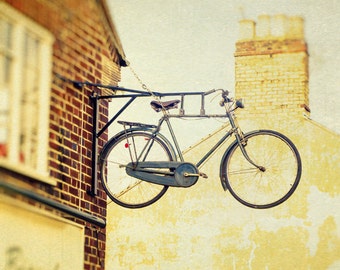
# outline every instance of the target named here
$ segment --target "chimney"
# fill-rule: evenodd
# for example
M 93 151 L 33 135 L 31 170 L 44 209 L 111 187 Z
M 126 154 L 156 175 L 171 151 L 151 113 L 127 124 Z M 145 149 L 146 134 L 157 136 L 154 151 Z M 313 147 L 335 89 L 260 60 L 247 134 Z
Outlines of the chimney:
M 245 99 L 246 110 L 243 113 L 259 116 L 264 116 L 269 114 L 278 115 L 285 115 L 291 117 L 301 116 L 310 113 L 309 107 L 308 68 L 308 56 L 307 45 L 304 40 L 303 27 L 303 19 L 300 17 L 288 17 L 284 15 L 278 15 L 272 16 L 266 15 L 262 15 L 258 17 L 257 25 L 254 21 L 248 20 L 244 20 L 240 21 L 240 32 L 239 39 L 236 44 L 235 59 L 235 87 L 236 97 Z
M 270 25 L 271 19 L 269 15 L 261 15 L 259 16 L 258 17 L 258 22 L 256 28 L 256 33 L 257 37 L 262 38 L 267 38 L 270 36 L 271 32 Z
M 249 40 L 254 38 L 255 36 L 255 22 L 251 20 L 241 20 L 239 23 L 240 28 L 239 35 L 239 39 L 242 40 Z

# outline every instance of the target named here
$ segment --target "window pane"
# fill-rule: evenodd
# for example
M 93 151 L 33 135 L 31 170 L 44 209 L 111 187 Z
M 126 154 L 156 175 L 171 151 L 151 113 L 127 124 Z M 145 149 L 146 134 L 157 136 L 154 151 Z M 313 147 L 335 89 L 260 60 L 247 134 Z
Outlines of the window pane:
M 32 167 L 36 167 L 37 154 L 38 148 L 37 136 L 38 130 L 38 117 L 39 112 L 38 105 L 38 101 L 39 97 L 38 93 L 39 87 L 39 41 L 32 33 L 26 33 L 24 41 L 24 54 L 23 77 L 23 83 L 21 103 L 21 125 L 20 132 L 21 130 L 20 141 L 20 161 L 24 162 Z
M 3 48 L 8 48 L 8 49 L 12 48 L 12 24 L 3 20 L 0 20 L 0 47 Z
M 7 156 L 7 144 L 9 125 L 9 120 L 8 122 L 9 114 L 9 91 L 10 77 L 12 65 L 11 49 L 12 45 L 12 30 L 13 28 L 11 24 L 7 22 L 2 20 L 0 23 L 0 157 Z
M 0 157 L 3 156 L 7 156 L 7 148 L 8 128 L 8 124 L 9 126 L 8 119 L 8 112 L 9 103 L 8 96 L 8 92 L 6 88 L 2 88 L 1 90 L 0 88 Z
M 11 58 L 12 42 L 12 34 L 13 28 L 11 24 L 5 21 L 0 21 L 0 68 L 1 66 L 0 73 L 0 84 L 2 87 L 4 83 L 9 83 L 10 79 L 10 72 L 12 57 Z

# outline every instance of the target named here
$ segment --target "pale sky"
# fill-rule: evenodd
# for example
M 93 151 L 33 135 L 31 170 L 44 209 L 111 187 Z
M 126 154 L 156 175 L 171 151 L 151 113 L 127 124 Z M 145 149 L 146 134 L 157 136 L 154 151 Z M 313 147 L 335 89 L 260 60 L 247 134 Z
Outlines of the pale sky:
M 340 42 L 339 26 L 340 10 L 340 0 L 239 0 L 235 1 L 229 0 L 107 0 L 109 6 L 126 55 L 132 66 L 146 85 L 153 90 L 162 92 L 195 91 L 204 91 L 216 88 L 225 88 L 234 91 L 234 52 L 239 30 L 238 21 L 242 19 L 248 19 L 257 20 L 258 15 L 265 14 L 271 15 L 282 14 L 289 16 L 302 16 L 305 21 L 305 38 L 308 44 L 310 59 L 309 65 L 310 79 L 310 98 L 311 118 L 340 134 L 340 88 L 339 46 Z M 133 76 L 128 67 L 122 69 L 122 79 L 120 86 L 141 90 L 141 86 Z

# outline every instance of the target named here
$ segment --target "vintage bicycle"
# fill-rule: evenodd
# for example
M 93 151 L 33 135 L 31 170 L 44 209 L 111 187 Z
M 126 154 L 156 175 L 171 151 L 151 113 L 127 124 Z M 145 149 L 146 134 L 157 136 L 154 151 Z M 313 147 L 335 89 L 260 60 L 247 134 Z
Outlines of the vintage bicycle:
M 105 144 L 98 159 L 101 182 L 109 198 L 118 205 L 129 208 L 141 208 L 153 204 L 165 194 L 169 187 L 187 188 L 197 183 L 199 177 L 206 178 L 206 174 L 200 171 L 202 164 L 217 151 L 226 140 L 231 137 L 236 138 L 225 151 L 221 159 L 219 170 L 220 181 L 224 190 L 228 190 L 235 199 L 248 207 L 264 209 L 276 206 L 287 200 L 295 191 L 299 183 L 302 169 L 301 160 L 298 150 L 291 140 L 281 133 L 271 130 L 255 130 L 244 134 L 237 121 L 235 111 L 244 107 L 242 100 L 230 98 L 227 90 L 215 89 L 205 92 L 160 93 L 156 92 L 132 91 L 128 94 L 111 96 L 111 98 L 131 98 L 111 121 L 115 120 L 129 105 L 136 97 L 145 96 L 153 96 L 157 99 L 151 102 L 151 107 L 162 114 L 157 124 L 148 124 L 121 120 L 117 122 L 122 125 L 122 129 Z M 228 119 L 231 128 L 198 160 L 196 164 L 185 161 L 170 120 L 174 117 L 183 118 L 215 118 L 219 117 Z M 226 110 L 221 114 L 205 114 L 204 97 L 217 92 L 221 94 L 221 100 L 218 104 Z M 189 115 L 184 112 L 184 96 L 195 95 L 201 97 L 201 106 L 200 113 L 196 115 Z M 165 122 L 171 138 L 169 139 L 160 132 Z M 167 101 L 161 101 L 164 96 L 177 96 L 181 98 Z M 178 109 L 178 113 L 172 115 L 173 109 Z M 123 91 L 127 89 L 117 89 Z

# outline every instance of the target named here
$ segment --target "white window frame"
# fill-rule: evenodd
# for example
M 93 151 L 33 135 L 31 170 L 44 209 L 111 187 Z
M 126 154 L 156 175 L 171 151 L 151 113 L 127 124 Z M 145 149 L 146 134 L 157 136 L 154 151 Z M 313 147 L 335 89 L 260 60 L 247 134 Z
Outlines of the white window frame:
M 52 59 L 54 36 L 47 30 L 6 3 L 0 2 L 0 20 L 4 20 L 12 25 L 13 45 L 12 56 L 12 63 L 10 71 L 11 77 L 8 88 L 10 94 L 9 99 L 9 107 L 7 139 L 6 143 L 7 153 L 5 157 L 0 157 L 0 166 L 13 171 L 50 184 L 54 184 L 57 182 L 49 177 L 48 163 L 50 100 L 51 79 L 52 67 Z M 40 67 L 38 77 L 38 96 L 36 101 L 39 109 L 38 118 L 37 146 L 34 166 L 20 162 L 20 132 L 21 121 L 20 121 L 22 106 L 21 107 L 22 89 L 25 88 L 23 75 L 24 63 L 24 37 L 28 33 L 33 34 L 39 41 L 38 59 Z

